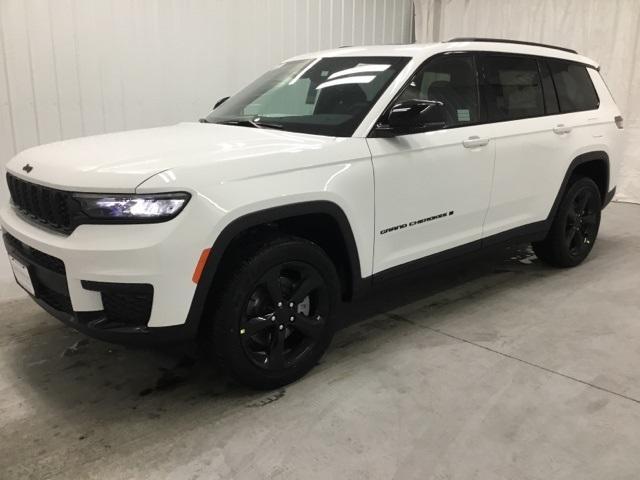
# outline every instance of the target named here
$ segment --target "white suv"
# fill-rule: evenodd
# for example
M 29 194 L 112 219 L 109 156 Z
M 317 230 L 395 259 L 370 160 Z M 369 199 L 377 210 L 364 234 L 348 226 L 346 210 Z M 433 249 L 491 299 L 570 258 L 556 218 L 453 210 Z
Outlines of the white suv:
M 344 48 L 290 58 L 227 100 L 223 98 L 202 122 L 61 141 L 22 152 L 8 163 L 6 176 L 12 200 L 0 209 L 5 242 L 17 280 L 43 308 L 79 330 L 110 341 L 172 341 L 196 338 L 212 349 L 236 378 L 259 389 L 279 386 L 300 377 L 314 365 L 329 345 L 336 326 L 335 311 L 338 301 L 352 299 L 387 277 L 506 242 L 531 241 L 539 258 L 561 267 L 575 266 L 587 257 L 597 236 L 601 211 L 614 195 L 623 121 L 594 61 L 568 49 L 522 42 L 485 39 L 459 39 L 438 44 Z

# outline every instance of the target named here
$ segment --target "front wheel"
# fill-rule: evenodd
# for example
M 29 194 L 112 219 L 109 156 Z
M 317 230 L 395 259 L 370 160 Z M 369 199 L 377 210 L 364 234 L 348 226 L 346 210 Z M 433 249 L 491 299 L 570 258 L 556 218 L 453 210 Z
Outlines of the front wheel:
M 240 382 L 254 388 L 271 389 L 290 383 L 307 373 L 319 360 L 329 345 L 335 330 L 334 313 L 339 295 L 339 280 L 334 265 L 321 248 L 312 242 L 295 237 L 277 237 L 258 249 L 250 249 L 228 277 L 213 316 L 209 333 L 205 333 L 204 341 L 209 342 L 229 373 Z
M 557 267 L 572 267 L 581 263 L 588 255 L 593 247 L 597 237 L 600 222 L 602 206 L 600 192 L 596 184 L 589 178 L 583 177 L 574 181 L 565 194 L 560 204 L 548 235 L 543 241 L 533 243 L 534 252 L 543 261 Z

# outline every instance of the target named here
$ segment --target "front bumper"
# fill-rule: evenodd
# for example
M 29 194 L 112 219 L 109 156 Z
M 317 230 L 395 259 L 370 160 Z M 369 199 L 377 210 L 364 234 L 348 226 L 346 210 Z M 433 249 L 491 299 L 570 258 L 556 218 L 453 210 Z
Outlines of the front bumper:
M 58 310 L 39 298 L 32 296 L 32 299 L 46 311 L 67 325 L 91 337 L 109 342 L 121 344 L 148 345 L 164 343 L 172 343 L 186 341 L 194 337 L 195 333 L 185 325 L 170 327 L 142 328 L 111 325 L 103 311 L 93 312 L 77 312 L 69 313 Z
M 182 341 L 193 337 L 197 331 L 197 321 L 187 321 L 196 286 L 192 280 L 193 271 L 203 249 L 207 247 L 207 231 L 198 231 L 203 222 L 197 221 L 203 213 L 194 202 L 176 218 L 166 223 L 138 225 L 83 225 L 67 236 L 43 228 L 26 219 L 10 205 L 4 205 L 0 211 L 0 219 L 8 253 L 27 266 L 34 285 L 36 302 L 57 318 L 90 336 L 120 343 L 139 343 L 167 341 Z

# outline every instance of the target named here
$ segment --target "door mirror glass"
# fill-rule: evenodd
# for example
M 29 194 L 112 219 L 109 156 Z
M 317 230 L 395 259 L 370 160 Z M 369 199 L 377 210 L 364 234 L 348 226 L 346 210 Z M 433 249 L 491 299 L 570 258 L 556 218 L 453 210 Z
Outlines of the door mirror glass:
M 391 109 L 388 116 L 388 124 L 393 132 L 405 134 L 410 133 L 417 133 L 434 130 L 441 129 L 447 125 L 446 112 L 443 102 L 435 100 L 423 100 L 415 99 L 413 100 L 406 100 L 395 105 Z

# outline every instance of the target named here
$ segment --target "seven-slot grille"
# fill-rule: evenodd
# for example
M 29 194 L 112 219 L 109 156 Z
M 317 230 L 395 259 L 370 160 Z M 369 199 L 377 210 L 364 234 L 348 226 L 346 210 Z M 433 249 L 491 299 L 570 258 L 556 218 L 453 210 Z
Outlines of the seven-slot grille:
M 68 233 L 73 230 L 72 217 L 73 200 L 70 192 L 53 189 L 25 181 L 8 173 L 7 176 L 7 181 L 12 200 L 15 206 L 23 213 L 43 224 L 56 230 Z

